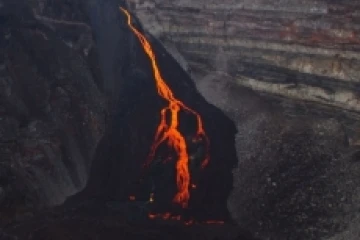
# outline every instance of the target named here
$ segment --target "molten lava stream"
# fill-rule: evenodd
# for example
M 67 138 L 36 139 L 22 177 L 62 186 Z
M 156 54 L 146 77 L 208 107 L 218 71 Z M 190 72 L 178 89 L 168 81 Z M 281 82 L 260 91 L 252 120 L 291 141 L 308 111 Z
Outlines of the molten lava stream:
M 199 114 L 187 106 L 181 101 L 175 97 L 172 91 L 162 77 L 159 68 L 158 68 L 155 55 L 149 42 L 142 33 L 141 33 L 131 24 L 131 16 L 127 10 L 121 7 L 118 8 L 127 16 L 127 23 L 129 27 L 139 40 L 145 52 L 150 59 L 158 94 L 160 96 L 167 101 L 168 105 L 161 110 L 161 120 L 158 126 L 153 143 L 150 150 L 149 156 L 145 164 L 147 166 L 153 158 L 158 147 L 163 143 L 165 143 L 176 151 L 178 158 L 176 165 L 176 176 L 177 192 L 173 200 L 176 203 L 180 204 L 183 208 L 187 208 L 190 195 L 189 191 L 190 181 L 190 173 L 188 167 L 189 155 L 188 157 L 186 141 L 184 137 L 179 130 L 179 114 L 181 110 L 185 111 L 196 116 L 197 122 L 197 128 L 196 137 L 205 141 L 207 152 L 206 156 L 202 163 L 202 168 L 208 164 L 209 158 L 208 150 L 209 146 L 209 141 L 204 129 L 203 126 L 202 120 Z M 169 123 L 167 123 L 166 114 L 170 114 L 171 118 Z

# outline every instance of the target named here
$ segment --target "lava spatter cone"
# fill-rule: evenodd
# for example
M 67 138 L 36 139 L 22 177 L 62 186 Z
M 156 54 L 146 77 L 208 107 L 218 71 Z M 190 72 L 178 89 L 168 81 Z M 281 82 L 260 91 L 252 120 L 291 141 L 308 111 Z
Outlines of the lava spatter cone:
M 156 39 L 143 33 L 140 26 L 132 21 L 132 17 L 125 8 L 119 8 L 121 23 L 118 30 L 123 35 L 122 40 L 126 35 L 127 42 L 123 42 L 116 48 L 129 53 L 128 61 L 125 66 L 118 66 L 124 70 L 116 72 L 121 83 L 117 113 L 112 121 L 111 127 L 98 146 L 87 186 L 79 195 L 78 199 L 94 197 L 103 201 L 126 201 L 130 199 L 138 201 L 148 201 L 152 193 L 154 205 L 161 206 L 163 212 L 179 207 L 184 210 L 176 210 L 193 216 L 198 219 L 226 219 L 228 215 L 226 203 L 232 187 L 232 169 L 237 162 L 234 141 L 236 129 L 233 123 L 221 111 L 205 101 L 188 75 Z

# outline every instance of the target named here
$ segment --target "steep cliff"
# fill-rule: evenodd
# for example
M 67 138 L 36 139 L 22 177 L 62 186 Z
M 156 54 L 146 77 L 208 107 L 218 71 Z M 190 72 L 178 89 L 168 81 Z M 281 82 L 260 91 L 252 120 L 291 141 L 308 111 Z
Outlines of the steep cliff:
M 268 1 L 235 1 L 231 0 L 211 1 L 174 1 L 158 0 L 148 1 L 132 0 L 132 7 L 147 30 L 151 33 L 160 38 L 177 59 L 192 74 L 196 81 L 206 81 L 207 77 L 217 75 L 218 78 L 225 78 L 242 86 L 253 89 L 282 108 L 290 116 L 313 115 L 336 118 L 346 126 L 352 144 L 359 144 L 360 92 L 359 74 L 360 70 L 360 6 L 358 1 L 302 1 L 298 0 Z

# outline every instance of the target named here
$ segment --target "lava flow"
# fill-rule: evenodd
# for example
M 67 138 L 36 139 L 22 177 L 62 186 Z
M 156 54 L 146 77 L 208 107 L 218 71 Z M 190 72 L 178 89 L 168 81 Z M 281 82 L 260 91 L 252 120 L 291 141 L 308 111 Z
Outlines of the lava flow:
M 190 174 L 188 166 L 189 157 L 187 150 L 187 145 L 184 137 L 179 130 L 179 115 L 181 110 L 189 113 L 195 116 L 197 120 L 197 127 L 196 138 L 205 142 L 207 151 L 206 150 L 206 155 L 201 165 L 202 168 L 208 164 L 209 160 L 208 147 L 209 149 L 209 141 L 204 129 L 201 117 L 197 112 L 186 106 L 183 102 L 176 98 L 171 90 L 162 77 L 159 68 L 158 68 L 155 55 L 149 42 L 144 35 L 137 30 L 131 23 L 131 16 L 127 10 L 121 7 L 118 8 L 127 16 L 127 23 L 132 32 L 136 35 L 149 59 L 150 59 L 157 89 L 158 95 L 167 101 L 167 106 L 160 110 L 161 119 L 156 132 L 153 144 L 152 144 L 148 158 L 144 165 L 147 167 L 154 157 L 157 149 L 161 144 L 166 143 L 168 147 L 173 148 L 176 152 L 178 158 L 176 164 L 176 176 L 177 192 L 173 200 L 175 203 L 179 204 L 184 208 L 188 207 L 188 202 L 190 198 L 190 194 L 189 190 L 190 184 Z M 170 119 L 167 123 L 167 115 L 170 114 Z

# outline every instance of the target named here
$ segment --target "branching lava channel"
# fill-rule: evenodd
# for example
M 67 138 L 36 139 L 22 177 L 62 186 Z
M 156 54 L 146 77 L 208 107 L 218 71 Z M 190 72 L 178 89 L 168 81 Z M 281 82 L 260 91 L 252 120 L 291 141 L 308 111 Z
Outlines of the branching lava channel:
M 207 150 L 206 151 L 206 155 L 202 162 L 201 166 L 204 167 L 208 164 L 209 160 L 208 148 L 209 146 L 209 141 L 204 129 L 201 117 L 197 112 L 187 106 L 181 101 L 175 97 L 172 91 L 163 79 L 159 70 L 154 52 L 149 42 L 143 34 L 132 25 L 131 20 L 131 15 L 126 9 L 119 7 L 122 12 L 127 16 L 127 23 L 132 32 L 136 35 L 149 59 L 150 59 L 153 72 L 158 95 L 167 101 L 167 106 L 160 110 L 161 119 L 156 131 L 155 137 L 147 160 L 144 165 L 148 165 L 153 158 L 157 149 L 161 144 L 166 143 L 168 147 L 172 148 L 177 152 L 176 173 L 177 192 L 173 200 L 174 202 L 179 204 L 184 208 L 188 207 L 188 202 L 190 198 L 190 194 L 189 190 L 190 184 L 190 174 L 188 166 L 189 157 L 187 150 L 187 145 L 184 137 L 179 130 L 179 115 L 180 111 L 184 111 L 194 115 L 197 120 L 197 127 L 196 138 L 201 139 L 205 142 Z M 168 113 L 171 117 L 168 123 L 166 116 Z

